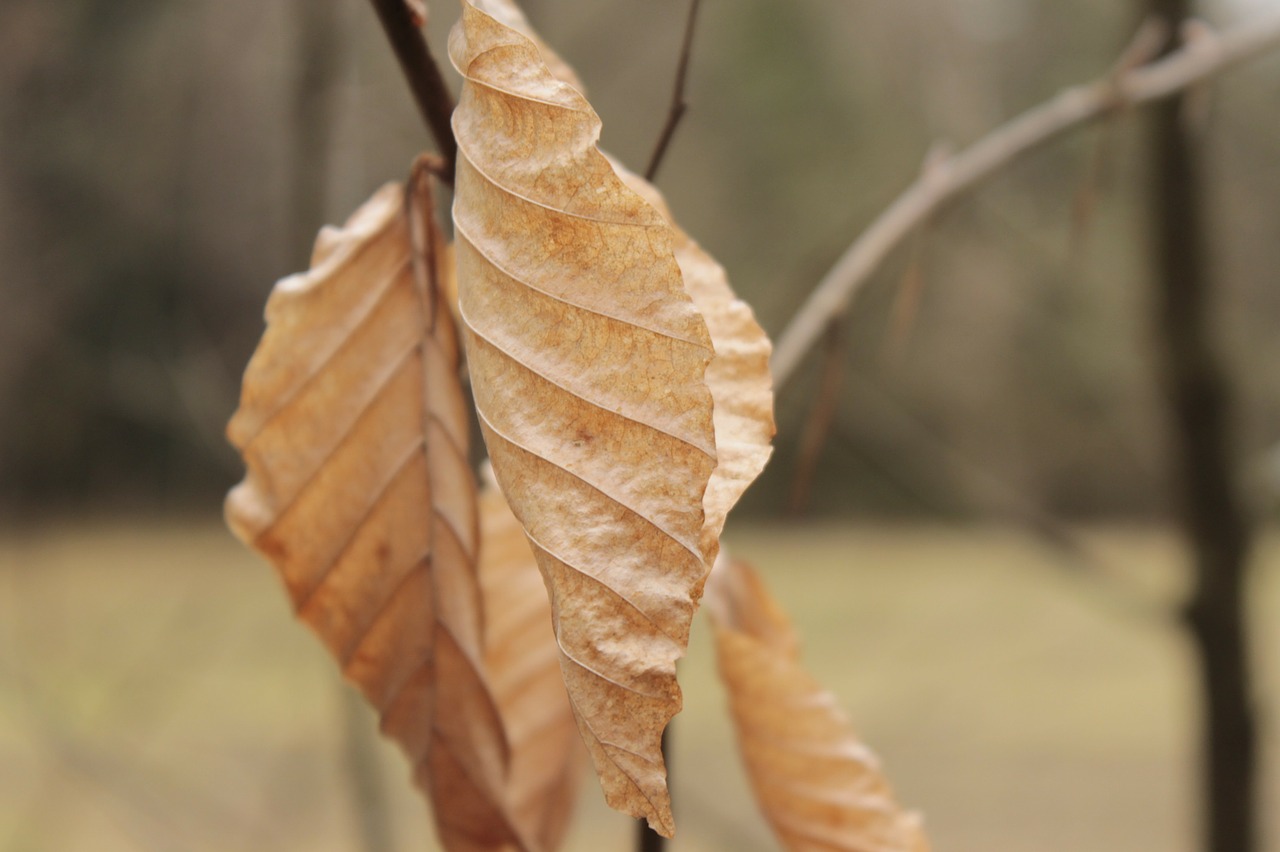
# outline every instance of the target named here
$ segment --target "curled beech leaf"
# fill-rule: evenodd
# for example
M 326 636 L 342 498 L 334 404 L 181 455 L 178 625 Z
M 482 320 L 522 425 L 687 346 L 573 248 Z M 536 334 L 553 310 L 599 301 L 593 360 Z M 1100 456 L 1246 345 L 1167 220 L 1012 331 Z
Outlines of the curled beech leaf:
M 716 462 L 711 399 L 703 374 L 713 352 L 705 324 L 686 293 L 672 249 L 672 235 L 662 215 L 624 185 L 596 147 L 600 122 L 579 91 L 552 76 L 533 42 L 467 1 L 449 51 L 465 82 L 453 123 L 460 147 L 454 211 L 460 307 L 478 413 L 497 479 L 532 543 L 551 595 L 567 691 L 609 803 L 669 834 L 674 830 L 660 749 L 661 730 L 681 706 L 674 664 L 687 645 L 689 626 L 705 575 L 702 498 Z
M 596 148 L 601 123 L 579 89 L 557 78 L 521 16 L 507 0 L 478 0 L 463 3 L 463 19 L 450 38 L 450 55 L 465 82 L 453 123 L 460 149 L 454 210 L 460 309 L 479 417 L 497 479 L 530 540 L 549 589 L 567 692 L 609 803 L 669 835 L 674 829 L 660 748 L 661 731 L 681 706 L 675 672 L 728 509 L 764 464 L 772 431 L 767 338 L 728 289 L 720 269 L 636 190 Z
M 787 617 L 756 574 L 743 563 L 722 558 L 707 585 L 707 605 L 714 624 L 720 673 L 728 691 L 740 748 L 758 803 L 786 850 L 857 852 L 927 852 L 928 846 L 917 816 L 901 810 L 871 751 L 858 740 L 835 699 L 799 665 L 799 642 Z
M 429 175 L 417 168 L 408 197 L 399 184 L 384 186 L 340 229 L 326 229 L 318 240 L 311 271 L 280 281 L 267 304 L 267 330 L 246 371 L 240 404 L 227 433 L 246 461 L 247 478 L 227 496 L 226 517 L 238 536 L 276 565 L 300 618 L 314 630 L 380 715 L 382 730 L 400 744 L 413 765 L 415 781 L 429 794 L 443 842 L 452 850 L 525 847 L 507 816 L 503 788 L 509 754 L 502 725 L 482 671 L 480 591 L 476 570 L 478 533 L 475 479 L 467 463 L 468 417 L 459 382 L 457 336 L 439 284 L 442 241 L 431 214 Z

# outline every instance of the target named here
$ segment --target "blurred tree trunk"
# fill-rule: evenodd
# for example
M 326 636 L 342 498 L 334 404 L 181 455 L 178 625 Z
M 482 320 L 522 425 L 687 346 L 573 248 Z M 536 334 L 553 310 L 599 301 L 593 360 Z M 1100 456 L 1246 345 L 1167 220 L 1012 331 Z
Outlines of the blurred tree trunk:
M 1256 744 L 1244 599 L 1251 530 L 1234 474 L 1236 468 L 1231 435 L 1231 389 L 1211 336 L 1211 293 L 1201 158 L 1195 137 L 1183 120 L 1182 97 L 1157 106 L 1149 143 L 1152 174 L 1150 197 L 1154 250 L 1156 340 L 1169 416 L 1182 527 L 1194 554 L 1194 588 L 1183 617 L 1199 656 L 1203 697 L 1201 763 L 1203 846 L 1205 852 L 1255 852 Z M 1177 25 L 1191 13 L 1190 0 L 1143 0 L 1146 10 L 1171 22 L 1175 40 Z
M 297 75 L 294 102 L 294 133 L 292 183 L 292 217 L 293 243 L 299 253 L 299 263 L 306 266 L 317 231 L 326 222 L 332 128 L 335 117 L 335 92 L 345 57 L 340 8 L 334 0 L 299 0 L 297 5 L 298 41 Z

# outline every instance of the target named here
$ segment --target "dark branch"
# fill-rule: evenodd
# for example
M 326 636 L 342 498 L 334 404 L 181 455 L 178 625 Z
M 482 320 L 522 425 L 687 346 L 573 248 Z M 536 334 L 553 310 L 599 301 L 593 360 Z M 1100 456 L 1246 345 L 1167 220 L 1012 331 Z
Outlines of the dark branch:
M 653 181 L 662 162 L 679 123 L 688 107 L 685 97 L 689 64 L 697 18 L 701 0 L 691 0 L 674 86 L 671 106 L 645 173 L 646 180 Z
M 1184 123 L 1186 96 L 1160 104 L 1148 132 L 1148 160 L 1151 164 L 1149 208 L 1152 225 L 1152 268 L 1155 293 L 1153 338 L 1167 404 L 1168 430 L 1183 534 L 1192 551 L 1194 584 L 1184 617 L 1198 655 L 1202 707 L 1200 717 L 1201 849 L 1205 852 L 1255 852 L 1263 847 L 1259 831 L 1261 756 L 1247 605 L 1249 559 L 1254 537 L 1253 519 L 1233 472 L 1236 464 L 1235 393 L 1215 327 L 1213 312 L 1221 296 L 1221 281 L 1215 281 L 1211 236 L 1216 231 L 1204 152 Z M 1148 0 L 1150 9 L 1176 26 L 1190 19 L 1192 0 Z
M 444 163 L 441 179 L 452 186 L 457 152 L 457 147 L 451 124 L 454 102 L 412 10 L 405 0 L 370 0 L 376 12 L 405 76 L 420 112 L 434 138 Z

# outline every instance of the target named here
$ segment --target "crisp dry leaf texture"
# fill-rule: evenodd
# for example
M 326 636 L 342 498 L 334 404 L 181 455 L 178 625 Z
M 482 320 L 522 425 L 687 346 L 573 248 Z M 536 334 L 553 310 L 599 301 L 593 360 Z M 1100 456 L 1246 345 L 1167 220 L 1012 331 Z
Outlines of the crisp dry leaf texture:
M 773 415 L 772 377 L 768 368 L 772 345 L 747 304 L 735 296 L 724 269 L 677 225 L 658 189 L 616 162 L 612 163 L 624 181 L 668 218 L 673 232 L 675 256 L 680 267 L 686 290 L 706 321 L 715 352 L 705 376 L 714 400 L 714 423 L 717 463 L 704 498 L 705 521 L 701 541 L 710 566 L 715 562 L 719 546 L 719 538 L 730 510 L 762 471 L 772 452 L 771 443 L 776 431 Z
M 897 803 L 874 755 L 858 740 L 835 699 L 799 665 L 799 641 L 786 616 L 755 573 L 743 563 L 722 558 L 707 584 L 707 605 L 714 624 L 720 673 L 728 691 L 742 754 L 757 800 L 783 846 L 789 850 L 837 850 L 841 852 L 927 852 L 928 846 L 917 815 L 903 811 Z
M 507 788 L 512 816 L 543 851 L 559 849 L 567 830 L 587 759 L 560 673 L 559 655 L 552 627 L 550 606 L 541 574 L 523 530 L 495 485 L 488 485 L 480 496 L 481 532 L 480 578 L 486 613 L 485 662 L 489 679 L 510 743 L 511 759 Z
M 497 479 L 528 536 L 549 589 L 566 688 L 610 806 L 647 820 L 663 835 L 674 831 L 660 748 L 661 731 L 681 706 L 674 665 L 687 646 L 689 626 L 706 574 L 703 499 L 716 462 L 712 401 L 704 376 L 713 351 L 705 322 L 686 293 L 666 218 L 622 183 L 596 146 L 601 122 L 578 90 L 554 77 L 532 40 L 483 11 L 491 6 L 464 1 L 462 20 L 450 37 L 450 55 L 465 81 L 453 122 L 460 149 L 454 210 L 460 310 L 479 417 Z
M 533 28 L 521 9 L 511 0 L 478 0 L 473 5 L 500 23 L 526 37 L 536 46 L 542 59 L 554 77 L 572 86 L 585 96 L 586 88 L 571 66 L 542 40 L 540 36 Z
M 468 417 L 458 378 L 459 353 L 456 332 L 438 284 L 442 239 L 431 217 L 428 176 L 416 170 L 409 204 L 400 185 L 383 186 L 341 229 L 326 229 L 317 240 L 311 271 L 281 280 L 267 302 L 267 330 L 245 373 L 240 406 L 227 431 L 246 462 L 247 478 L 226 499 L 227 519 L 238 536 L 276 565 L 300 618 L 310 625 L 381 716 L 382 731 L 399 743 L 411 761 L 416 782 L 430 795 L 442 839 L 450 850 L 521 847 L 506 815 L 502 789 L 509 755 L 499 715 L 482 672 L 482 616 L 476 564 L 479 533 L 474 476 L 467 463 Z

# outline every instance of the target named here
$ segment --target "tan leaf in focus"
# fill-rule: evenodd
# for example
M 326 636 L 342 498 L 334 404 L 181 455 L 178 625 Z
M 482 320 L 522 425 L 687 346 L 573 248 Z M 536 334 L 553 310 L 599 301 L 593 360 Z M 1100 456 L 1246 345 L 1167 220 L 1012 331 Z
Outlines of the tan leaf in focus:
M 267 329 L 245 373 L 240 407 L 228 425 L 228 436 L 246 461 L 247 478 L 227 496 L 226 515 L 233 532 L 276 565 L 300 618 L 310 625 L 381 716 L 381 730 L 402 745 L 420 786 L 429 793 L 442 839 L 448 849 L 495 849 L 519 843 L 504 814 L 502 787 L 508 756 L 502 726 L 480 669 L 482 621 L 476 563 L 478 532 L 475 479 L 467 463 L 468 418 L 458 379 L 459 344 L 437 280 L 442 240 L 432 219 L 428 177 L 419 168 L 410 205 L 400 185 L 383 186 L 341 229 L 326 229 L 317 240 L 311 271 L 281 280 L 266 305 Z
M 537 840 L 542 850 L 555 850 L 562 845 L 587 759 L 564 686 L 544 582 L 525 534 L 497 487 L 491 483 L 480 496 L 481 540 L 480 580 L 486 608 L 485 653 L 486 671 L 510 742 L 511 760 L 507 789 L 512 816 L 530 838 Z
M 674 666 L 687 645 L 690 622 L 706 575 L 702 500 L 716 460 L 711 396 L 703 376 L 713 351 L 705 324 L 686 293 L 673 250 L 673 235 L 663 216 L 622 183 L 596 147 L 601 122 L 578 90 L 554 78 L 531 40 L 482 11 L 478 3 L 464 2 L 462 20 L 450 37 L 450 55 L 465 82 L 453 120 L 459 148 L 454 214 L 460 306 L 477 409 L 497 479 L 532 543 L 551 596 L 565 682 L 579 726 L 611 806 L 647 820 L 666 836 L 674 831 L 660 748 L 661 731 L 682 704 Z
M 821 687 L 799 664 L 799 643 L 791 624 L 756 574 L 743 563 L 722 558 L 707 584 L 707 605 L 714 624 L 720 672 L 728 690 L 740 747 L 758 804 L 787 850 L 842 850 L 846 852 L 927 852 L 928 846 L 917 816 L 900 809 L 874 755 L 857 739 L 833 695 Z
M 586 88 L 572 67 L 549 46 L 542 39 L 535 31 L 522 11 L 513 0 L 475 0 L 474 6 L 505 26 L 526 37 L 536 46 L 542 59 L 554 77 L 572 86 L 585 96 Z
M 651 184 L 614 161 L 613 166 L 627 184 L 669 219 L 674 238 L 674 249 L 686 290 L 706 321 L 715 352 L 704 376 L 714 399 L 714 423 L 717 463 L 703 501 L 705 517 L 701 543 L 710 567 L 718 556 L 719 540 L 729 512 L 765 466 L 772 452 L 771 442 L 776 432 L 773 414 L 772 378 L 768 367 L 772 345 L 747 304 L 735 296 L 724 269 L 677 225 L 659 191 Z

